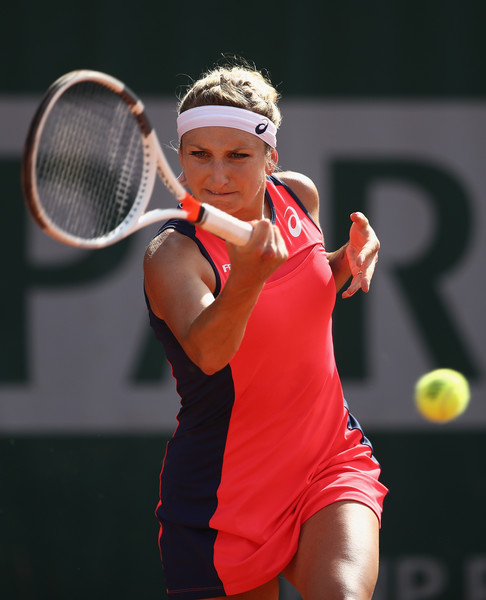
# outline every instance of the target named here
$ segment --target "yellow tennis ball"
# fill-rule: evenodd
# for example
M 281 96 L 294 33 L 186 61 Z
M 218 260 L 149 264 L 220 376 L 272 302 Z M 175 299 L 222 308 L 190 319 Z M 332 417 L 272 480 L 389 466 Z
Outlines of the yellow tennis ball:
M 470 395 L 469 385 L 467 379 L 460 373 L 451 369 L 438 369 L 425 374 L 418 379 L 415 388 L 415 400 L 418 411 L 427 419 L 434 422 L 443 423 L 453 420 L 465 411 L 469 403 Z

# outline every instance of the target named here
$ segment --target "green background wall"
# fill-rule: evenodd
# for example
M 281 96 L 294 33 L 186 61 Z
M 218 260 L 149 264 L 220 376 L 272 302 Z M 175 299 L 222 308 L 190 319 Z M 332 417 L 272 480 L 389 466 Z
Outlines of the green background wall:
M 238 54 L 267 69 L 285 98 L 344 101 L 360 99 L 368 102 L 407 99 L 416 102 L 467 100 L 483 104 L 486 93 L 486 43 L 483 1 L 373 1 L 246 3 L 193 2 L 175 3 L 111 0 L 62 2 L 23 0 L 11 5 L 0 21 L 0 97 L 12 101 L 40 95 L 51 81 L 70 69 L 87 67 L 102 70 L 121 78 L 141 95 L 173 97 L 179 88 L 225 54 Z M 162 598 L 163 582 L 156 541 L 158 527 L 153 515 L 158 493 L 158 474 L 169 432 L 84 433 L 69 430 L 39 433 L 11 427 L 1 429 L 0 446 L 0 598 L 7 600 Z M 367 429 L 383 468 L 383 478 L 391 491 L 386 501 L 382 533 L 383 566 L 376 600 L 481 600 L 486 598 L 486 527 L 483 514 L 486 498 L 484 431 L 483 426 L 444 427 L 416 430 L 396 426 Z M 0 247 L 2 262 L 0 325 L 2 329 L 0 395 L 0 422 L 5 413 L 2 400 L 30 385 L 36 365 L 15 359 L 21 354 L 31 358 L 26 334 L 32 326 L 25 289 L 43 282 L 44 287 L 97 277 L 109 271 L 116 257 L 108 252 L 86 260 L 75 273 L 60 269 L 47 284 L 43 272 L 27 266 L 26 223 L 18 181 L 20 159 L 0 154 L 4 213 Z M 484 275 L 475 272 L 464 283 L 464 291 L 484 298 Z M 484 380 L 484 370 L 479 361 L 475 379 Z
M 2 67 L 2 88 L 6 91 L 43 91 L 48 81 L 73 68 L 91 67 L 107 71 L 127 81 L 139 92 L 170 93 L 185 80 L 182 75 L 196 76 L 223 53 L 239 54 L 269 70 L 275 82 L 282 82 L 283 93 L 298 95 L 385 97 L 476 96 L 485 94 L 484 7 L 480 1 L 429 0 L 425 2 L 397 0 L 360 2 L 356 0 L 316 3 L 308 0 L 267 4 L 251 0 L 239 5 L 217 2 L 187 2 L 183 4 L 147 1 L 135 5 L 114 0 L 68 2 L 48 0 L 41 3 L 26 0 L 10 5 L 10 15 L 1 21 Z
M 163 584 L 156 541 L 157 525 L 153 513 L 158 492 L 157 477 L 165 442 L 164 436 L 79 436 L 43 437 L 11 437 L 0 440 L 0 454 L 2 462 L 2 487 L 0 493 L 0 577 L 3 598 L 49 600 L 95 598 L 160 598 Z M 374 448 L 381 458 L 384 478 L 391 489 L 383 519 L 382 542 L 383 565 L 377 599 L 421 598 L 461 599 L 484 597 L 484 560 L 479 575 L 472 572 L 475 558 L 484 554 L 484 524 L 482 517 L 486 500 L 484 473 L 478 473 L 470 461 L 471 456 L 484 454 L 483 434 L 458 435 L 442 433 L 437 435 L 373 434 Z M 440 575 L 435 593 L 427 592 L 434 581 L 427 570 L 416 569 L 414 576 L 405 572 L 410 557 L 428 558 Z M 478 578 L 483 596 L 467 592 Z M 400 581 L 415 590 L 406 596 Z

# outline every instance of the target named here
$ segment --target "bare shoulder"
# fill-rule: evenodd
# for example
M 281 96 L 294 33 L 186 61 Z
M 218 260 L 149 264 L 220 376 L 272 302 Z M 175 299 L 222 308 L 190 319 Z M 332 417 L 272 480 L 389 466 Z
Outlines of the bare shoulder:
M 284 182 L 288 185 L 292 187 L 293 186 L 301 187 L 303 189 L 312 189 L 317 191 L 316 187 L 312 180 L 307 176 L 301 173 L 293 171 L 283 171 L 275 173 L 276 177 Z
M 144 270 L 146 276 L 150 276 L 153 271 L 157 271 L 159 274 L 163 274 L 174 262 L 175 258 L 179 255 L 192 255 L 192 244 L 189 244 L 186 236 L 179 234 L 173 229 L 167 229 L 151 240 L 146 250 L 144 258 Z M 159 270 L 163 267 L 162 272 Z
M 144 266 L 149 268 L 160 263 L 171 263 L 170 259 L 176 256 L 180 256 L 184 259 L 189 258 L 196 254 L 197 248 L 196 244 L 188 237 L 180 233 L 173 229 L 168 228 L 151 240 L 145 252 L 144 261 Z
M 292 189 L 299 198 L 309 212 L 317 222 L 319 211 L 319 196 L 317 188 L 312 180 L 305 175 L 297 172 L 289 171 L 283 171 L 285 172 L 276 173 L 276 176 Z
M 167 229 L 151 241 L 146 250 L 144 258 L 144 264 L 145 288 L 151 302 L 156 307 L 163 297 L 178 301 L 187 294 L 187 289 L 191 286 L 197 286 L 201 283 L 210 290 L 214 290 L 216 283 L 214 273 L 208 261 L 204 258 L 195 242 L 188 237 L 172 229 Z M 159 305 L 160 312 L 166 312 Z

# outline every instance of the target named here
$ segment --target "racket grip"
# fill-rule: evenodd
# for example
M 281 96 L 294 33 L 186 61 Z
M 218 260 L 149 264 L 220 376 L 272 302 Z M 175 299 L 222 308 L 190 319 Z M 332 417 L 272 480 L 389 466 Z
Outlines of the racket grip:
M 242 221 L 208 204 L 202 204 L 197 223 L 198 226 L 224 239 L 229 242 L 239 246 L 245 245 L 251 238 L 253 231 L 253 227 L 247 222 Z
M 186 211 L 188 220 L 196 224 L 202 228 L 236 245 L 245 245 L 249 240 L 253 232 L 253 227 L 247 222 L 242 221 L 206 203 L 201 204 L 188 193 L 185 196 L 181 201 L 182 207 Z

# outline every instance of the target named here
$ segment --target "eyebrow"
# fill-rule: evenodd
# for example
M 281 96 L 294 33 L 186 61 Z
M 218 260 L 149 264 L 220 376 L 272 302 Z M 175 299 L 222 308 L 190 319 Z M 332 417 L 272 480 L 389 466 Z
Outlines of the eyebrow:
M 254 147 L 249 145 L 237 145 L 239 146 L 227 147 L 224 148 L 225 151 L 236 152 L 247 151 L 254 150 Z M 186 143 L 185 146 L 187 148 L 195 148 L 201 150 L 210 150 L 212 149 L 200 144 L 190 142 L 192 143 Z

